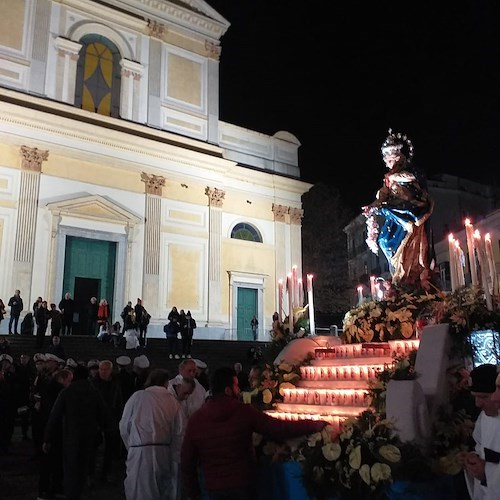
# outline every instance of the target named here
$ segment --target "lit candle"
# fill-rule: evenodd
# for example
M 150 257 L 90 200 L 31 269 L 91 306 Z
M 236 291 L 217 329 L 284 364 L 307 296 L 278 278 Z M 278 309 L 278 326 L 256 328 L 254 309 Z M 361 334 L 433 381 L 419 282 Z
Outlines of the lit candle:
M 492 294 L 495 296 L 500 294 L 498 277 L 496 269 L 496 265 L 493 254 L 492 247 L 491 238 L 490 233 L 486 233 L 484 238 L 485 244 L 485 248 L 488 264 L 490 275 L 492 279 Z
M 465 277 L 464 273 L 465 261 L 465 257 L 463 252 L 460 246 L 459 239 L 455 240 L 456 255 L 458 282 L 458 286 L 465 286 Z
M 283 281 L 281 278 L 278 282 L 278 313 L 280 325 L 282 323 L 282 319 L 283 301 Z
M 293 333 L 293 294 L 292 275 L 290 272 L 287 276 L 287 285 L 288 299 L 288 303 L 289 317 L 288 315 L 289 323 L 289 327 L 290 333 Z
M 457 283 L 456 264 L 454 239 L 453 234 L 449 234 L 448 238 L 449 244 L 449 269 L 450 273 L 451 291 L 455 291 L 457 287 Z
M 299 278 L 298 281 L 298 303 L 300 307 L 303 307 L 304 305 L 304 295 L 303 282 L 302 278 Z
M 313 288 L 312 284 L 313 276 L 312 274 L 307 274 L 307 283 L 308 305 L 309 320 L 310 332 L 311 335 L 315 335 L 315 318 L 314 311 L 313 292 Z
M 370 276 L 370 291 L 372 300 L 376 300 L 376 295 L 375 280 L 375 276 Z
M 358 299 L 358 305 L 361 305 L 363 301 L 363 288 L 361 285 L 357 287 Z
M 295 264 L 292 268 L 292 289 L 293 307 L 297 307 L 299 303 L 298 296 L 298 290 L 297 271 L 297 267 Z
M 466 218 L 465 221 L 466 236 L 468 252 L 470 273 L 471 277 L 471 281 L 473 286 L 478 286 L 478 279 L 476 262 L 474 252 L 474 238 L 473 236 L 474 230 L 472 225 L 470 219 Z
M 474 238 L 477 251 L 481 275 L 481 281 L 480 285 L 484 291 L 487 308 L 489 311 L 493 310 L 492 303 L 492 299 L 490 291 L 490 287 L 488 281 L 488 274 L 485 249 L 483 241 L 481 239 L 480 234 L 477 229 L 474 233 Z

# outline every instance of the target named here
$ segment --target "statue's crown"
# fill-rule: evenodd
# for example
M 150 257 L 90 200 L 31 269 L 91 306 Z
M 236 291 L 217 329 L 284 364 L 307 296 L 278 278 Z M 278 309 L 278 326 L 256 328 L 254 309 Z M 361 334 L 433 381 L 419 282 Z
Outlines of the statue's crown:
M 413 145 L 411 141 L 407 136 L 400 133 L 394 134 L 391 128 L 388 130 L 389 134 L 381 147 L 382 154 L 383 156 L 400 153 L 404 154 L 408 161 L 411 161 L 413 154 Z

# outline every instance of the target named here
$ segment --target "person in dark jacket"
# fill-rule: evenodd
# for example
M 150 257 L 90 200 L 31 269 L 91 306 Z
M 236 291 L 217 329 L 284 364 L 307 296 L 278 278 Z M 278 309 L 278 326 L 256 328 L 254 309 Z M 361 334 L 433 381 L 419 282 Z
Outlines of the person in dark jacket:
M 55 355 L 61 359 L 64 360 L 67 358 L 64 347 L 61 342 L 61 338 L 58 336 L 53 336 L 52 339 L 52 343 L 47 349 L 47 353 L 51 353 Z
M 60 336 L 62 328 L 63 320 L 62 314 L 57 308 L 56 303 L 51 303 L 49 311 L 49 317 L 51 321 L 51 336 Z
M 73 324 L 74 302 L 69 292 L 66 292 L 63 298 L 58 305 L 59 309 L 63 316 L 63 326 L 62 335 L 71 335 L 72 333 Z
M 21 323 L 21 335 L 32 336 L 34 332 L 34 324 L 35 326 L 33 314 L 30 312 L 28 312 L 23 319 Z
M 41 305 L 37 309 L 35 317 L 37 327 L 36 338 L 36 348 L 42 348 L 44 340 L 47 329 L 49 318 L 49 312 L 47 308 L 47 301 L 42 301 Z
M 255 432 L 272 439 L 279 440 L 320 432 L 328 423 L 321 421 L 300 420 L 296 421 L 285 421 L 277 419 L 237 400 L 239 394 L 238 379 L 233 369 L 229 367 L 223 367 L 214 371 L 211 380 L 211 398 L 189 418 L 181 452 L 181 467 L 183 484 L 187 497 L 193 499 L 201 499 L 201 488 L 198 473 L 198 466 L 200 466 L 209 498 L 236 498 L 240 500 L 252 500 L 258 496 L 255 487 L 257 475 L 256 464 L 253 453 L 252 436 Z
M 110 427 L 110 416 L 106 409 L 102 397 L 89 380 L 87 371 L 85 367 L 79 366 L 74 371 L 72 383 L 60 393 L 55 403 L 46 427 L 43 450 L 49 450 L 52 442 L 62 427 L 63 435 L 63 475 L 64 491 L 67 500 L 79 500 L 83 493 L 95 449 L 95 441 L 99 431 Z
M 182 354 L 182 358 L 191 358 L 191 349 L 193 338 L 194 331 L 197 327 L 196 322 L 192 316 L 190 311 L 188 310 L 186 314 L 184 319 L 181 324 Z
M 88 334 L 91 336 L 96 336 L 98 332 L 97 331 L 98 310 L 99 306 L 98 302 L 96 297 L 91 297 L 90 302 L 88 306 Z
M 18 325 L 20 314 L 24 307 L 22 298 L 20 296 L 20 290 L 15 290 L 14 295 L 10 298 L 8 303 L 8 307 L 10 307 L 10 318 L 8 328 L 8 332 L 10 336 L 13 333 L 18 336 Z M 14 326 L 14 332 L 12 332 L 12 326 Z

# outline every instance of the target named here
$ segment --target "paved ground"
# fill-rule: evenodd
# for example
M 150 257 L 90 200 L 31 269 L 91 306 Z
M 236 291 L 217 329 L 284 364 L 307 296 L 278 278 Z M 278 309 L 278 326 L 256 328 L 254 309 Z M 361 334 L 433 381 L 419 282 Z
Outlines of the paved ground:
M 20 427 L 16 427 L 14 438 L 13 438 L 11 450 L 9 455 L 0 456 L 0 498 L 3 500 L 36 500 L 38 496 L 38 462 L 34 455 L 33 445 L 32 441 L 23 441 L 21 437 Z M 124 474 L 123 463 L 119 465 L 114 482 L 110 484 L 97 482 L 92 490 L 85 491 L 81 500 L 124 500 L 123 481 Z

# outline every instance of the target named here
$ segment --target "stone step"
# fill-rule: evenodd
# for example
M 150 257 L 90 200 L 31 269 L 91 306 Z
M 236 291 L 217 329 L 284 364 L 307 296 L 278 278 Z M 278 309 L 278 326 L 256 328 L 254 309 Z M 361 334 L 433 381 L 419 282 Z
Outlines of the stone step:
M 148 339 L 146 348 L 142 349 L 127 350 L 122 347 L 115 348 L 111 343 L 101 343 L 96 337 L 72 335 L 60 337 L 67 358 L 87 361 L 91 359 L 108 359 L 114 362 L 118 356 L 127 355 L 132 359 L 141 354 L 146 354 L 153 368 L 165 368 L 175 374 L 181 359 L 168 359 L 166 339 L 160 338 L 154 338 Z M 264 352 L 267 344 L 263 342 L 220 340 L 198 340 L 194 339 L 191 352 L 193 358 L 197 358 L 207 363 L 210 371 L 221 366 L 233 366 L 235 362 L 241 362 L 244 369 L 248 371 L 252 365 L 252 361 L 248 355 L 251 346 L 260 346 Z M 0 337 L 7 338 L 10 344 L 11 354 L 16 361 L 22 353 L 33 355 L 37 352 L 45 353 L 52 340 L 47 336 L 44 340 L 44 345 L 41 349 L 35 347 L 36 336 L 26 336 L 0 335 Z

